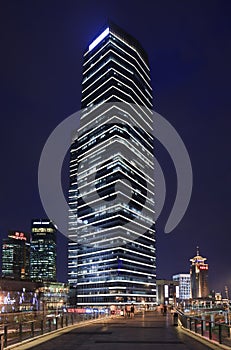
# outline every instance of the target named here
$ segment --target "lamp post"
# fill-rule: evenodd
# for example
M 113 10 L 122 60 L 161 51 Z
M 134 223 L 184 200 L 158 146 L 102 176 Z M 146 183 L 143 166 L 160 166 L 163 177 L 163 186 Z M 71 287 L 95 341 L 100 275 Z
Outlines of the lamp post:
M 226 297 L 228 301 L 228 323 L 230 327 L 230 312 L 229 297 L 228 288 L 229 287 L 225 286 L 225 291 Z

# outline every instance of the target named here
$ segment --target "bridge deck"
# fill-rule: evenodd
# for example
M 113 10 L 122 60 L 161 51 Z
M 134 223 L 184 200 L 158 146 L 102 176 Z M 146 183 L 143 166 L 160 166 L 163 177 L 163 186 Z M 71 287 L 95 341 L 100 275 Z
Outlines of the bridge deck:
M 134 318 L 124 318 L 123 316 L 111 318 L 104 320 L 100 319 L 91 324 L 69 330 L 64 333 L 63 331 L 57 336 L 50 335 L 50 339 L 45 338 L 34 340 L 29 343 L 21 345 L 17 349 L 24 350 L 28 349 L 37 350 L 72 350 L 76 349 L 81 350 L 155 350 L 203 350 L 214 349 L 214 347 L 203 344 L 184 333 L 180 328 L 173 326 L 172 314 L 168 314 L 164 316 L 157 312 L 149 312 L 136 314 Z

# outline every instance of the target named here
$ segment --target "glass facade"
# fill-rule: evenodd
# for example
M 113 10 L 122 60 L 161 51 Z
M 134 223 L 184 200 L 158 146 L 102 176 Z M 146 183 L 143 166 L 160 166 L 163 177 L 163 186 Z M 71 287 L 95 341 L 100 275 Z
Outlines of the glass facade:
M 191 281 L 190 274 L 185 274 L 181 273 L 181 274 L 174 275 L 173 278 L 174 281 L 178 281 L 179 283 L 179 299 L 182 300 L 187 300 L 191 298 Z
M 48 220 L 33 220 L 32 223 L 31 242 L 30 265 L 30 276 L 32 280 L 37 281 L 56 281 L 56 228 L 52 222 Z
M 150 73 L 147 55 L 137 40 L 126 33 L 111 22 L 89 46 L 84 56 L 83 71 L 80 127 L 72 141 L 70 160 L 69 217 L 68 280 L 76 295 L 75 304 L 80 305 L 122 305 L 129 302 L 152 304 L 156 302 L 155 234 L 154 209 L 154 190 L 153 141 L 152 91 L 150 83 Z
M 29 263 L 30 259 L 30 248 L 29 235 L 23 232 L 19 231 L 10 231 L 7 239 L 3 239 L 2 250 L 2 276 L 7 278 L 20 279 L 25 279 L 29 278 L 29 271 L 30 267 Z

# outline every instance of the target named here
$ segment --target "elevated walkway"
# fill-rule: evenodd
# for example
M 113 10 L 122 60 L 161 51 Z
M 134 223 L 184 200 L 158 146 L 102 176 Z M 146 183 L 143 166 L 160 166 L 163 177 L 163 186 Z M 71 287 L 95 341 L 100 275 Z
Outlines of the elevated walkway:
M 26 343 L 11 348 L 23 350 L 29 349 L 36 350 L 72 350 L 76 349 L 81 350 L 155 350 L 197 350 L 220 349 L 222 348 L 213 344 L 203 343 L 190 336 L 179 327 L 173 326 L 173 318 L 172 314 L 163 315 L 157 312 L 151 311 L 142 313 L 135 314 L 134 318 L 126 318 L 123 316 L 117 316 L 105 319 L 98 319 L 88 325 L 84 324 L 61 330 L 56 333 L 43 336 Z

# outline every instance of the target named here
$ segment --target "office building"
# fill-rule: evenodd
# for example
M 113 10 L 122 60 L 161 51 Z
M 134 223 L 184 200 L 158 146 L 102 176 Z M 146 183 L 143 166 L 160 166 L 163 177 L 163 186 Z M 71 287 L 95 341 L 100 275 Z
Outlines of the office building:
M 173 281 L 177 281 L 179 284 L 179 299 L 180 301 L 189 300 L 191 297 L 191 281 L 190 274 L 185 273 L 181 273 L 179 274 L 173 275 Z
M 154 213 L 153 118 L 152 111 L 152 91 L 150 83 L 150 71 L 147 55 L 137 40 L 112 23 L 109 23 L 90 44 L 84 54 L 80 127 L 72 141 L 70 160 L 69 217 L 68 280 L 72 288 L 72 296 L 73 304 L 82 305 L 123 305 L 130 302 L 150 305 L 156 302 L 155 230 Z
M 20 231 L 10 231 L 7 238 L 3 239 L 2 248 L 2 276 L 6 278 L 11 278 L 19 280 L 22 279 L 28 279 L 30 275 L 29 269 L 30 269 L 30 237 L 27 233 Z
M 42 220 L 41 219 L 37 219 L 32 221 L 31 236 L 31 243 L 30 266 L 30 274 L 31 280 L 36 281 L 56 281 L 56 232 L 57 230 L 55 226 L 51 221 L 46 219 Z
M 204 262 L 208 259 L 202 257 L 199 253 L 199 247 L 197 247 L 197 252 L 196 256 L 191 259 L 190 258 L 191 264 L 190 270 L 191 282 L 191 288 L 192 298 L 195 299 L 200 298 L 204 298 L 208 297 L 209 292 L 208 283 L 208 266 L 209 265 Z
M 161 304 L 165 305 L 175 305 L 178 303 L 179 299 L 179 282 L 177 281 L 163 279 L 159 279 L 156 281 L 157 293 L 157 302 L 160 306 Z

